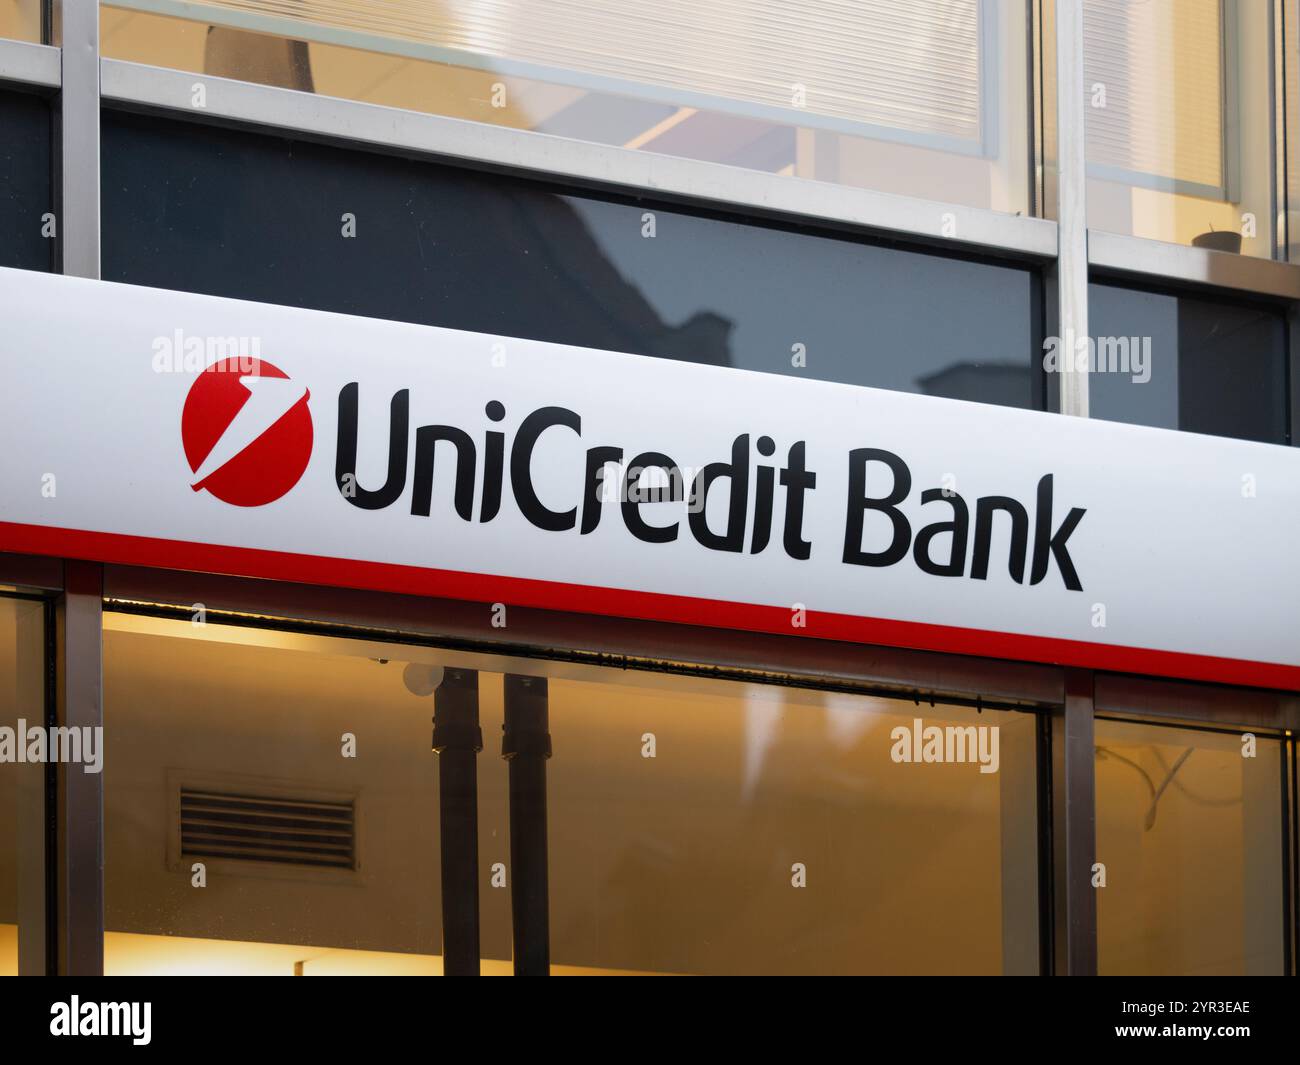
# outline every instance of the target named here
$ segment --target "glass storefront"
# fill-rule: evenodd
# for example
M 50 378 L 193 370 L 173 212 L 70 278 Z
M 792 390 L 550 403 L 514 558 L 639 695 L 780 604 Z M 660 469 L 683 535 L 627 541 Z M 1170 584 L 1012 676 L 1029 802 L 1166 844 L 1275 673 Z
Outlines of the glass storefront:
M 438 757 L 430 751 L 431 691 L 447 666 L 476 669 L 484 749 L 477 762 L 483 972 L 510 972 L 510 836 L 507 765 L 500 756 L 504 673 L 548 676 L 552 755 L 548 767 L 551 958 L 557 973 L 1030 973 L 1039 971 L 1036 715 L 973 708 L 485 655 L 466 656 L 407 644 L 118 613 L 105 616 L 105 723 L 113 744 L 105 773 L 107 972 L 440 973 Z M 966 761 L 897 760 L 919 728 L 959 744 Z
M 1082 64 L 1087 144 L 1071 177 L 1058 173 L 1054 0 L 877 0 L 684 4 L 266 0 L 116 0 L 60 55 L 55 8 L 38 0 L 0 0 L 0 266 L 84 277 L 1219 436 L 1204 448 L 1300 444 L 1300 362 L 1291 340 L 1299 309 L 1296 0 L 1086 0 L 1074 57 Z M 67 916 L 98 884 L 93 825 L 103 827 L 104 918 L 87 918 L 107 974 L 432 974 L 444 971 L 442 758 L 430 748 L 436 687 L 450 669 L 474 676 L 483 741 L 476 796 L 482 972 L 513 971 L 511 784 L 500 748 L 511 678 L 545 678 L 553 753 L 546 765 L 550 961 L 556 974 L 938 973 L 1273 974 L 1295 971 L 1298 949 L 1296 703 L 1244 671 L 1220 688 L 1164 665 L 1161 702 L 1104 703 L 1093 666 L 911 651 L 907 669 L 875 642 L 808 653 L 782 634 L 747 659 L 738 630 L 661 625 L 629 663 L 608 619 L 576 614 L 579 637 L 511 646 L 474 624 L 459 641 L 423 624 L 399 632 L 402 599 L 440 616 L 479 604 L 384 596 L 365 626 L 338 605 L 348 593 L 314 583 L 267 595 L 276 611 L 190 618 L 170 587 L 148 600 L 79 591 L 103 616 L 103 670 L 79 689 L 103 697 L 103 812 L 79 795 L 82 835 L 70 844 L 58 771 L 0 757 L 0 974 L 59 969 Z M 59 709 L 58 578 L 39 586 L 0 579 L 0 745 Z M 1048 335 L 1083 317 L 1097 353 L 1065 387 L 1043 368 Z M 1096 731 L 1062 758 L 1065 690 Z M 1055 452 L 1027 431 L 998 443 L 1068 465 L 1090 457 Z M 1096 838 L 1094 894 L 1063 877 Z M 61 859 L 79 845 L 81 897 L 60 896 Z M 1106 605 L 1092 583 L 1078 623 L 1104 629 Z M 1160 550 L 1159 529 L 1137 529 L 1114 550 Z M 1019 669 L 1038 679 L 1010 696 L 999 682 Z M 1177 692 L 1210 692 L 1183 716 Z M 1063 777 L 1074 781 L 1066 840 Z M 294 615 L 297 595 L 327 606 Z
M 1104 868 L 1105 885 L 1098 888 L 1099 972 L 1104 975 L 1281 975 L 1285 970 L 1286 805 L 1283 744 L 1276 736 L 1170 727 L 1100 719 L 1096 724 L 1097 860 Z
M 41 601 L 0 595 L 0 975 L 18 975 L 20 952 L 44 959 L 45 840 L 43 815 L 46 772 L 43 764 L 19 760 L 18 743 L 29 731 L 45 725 L 45 607 Z

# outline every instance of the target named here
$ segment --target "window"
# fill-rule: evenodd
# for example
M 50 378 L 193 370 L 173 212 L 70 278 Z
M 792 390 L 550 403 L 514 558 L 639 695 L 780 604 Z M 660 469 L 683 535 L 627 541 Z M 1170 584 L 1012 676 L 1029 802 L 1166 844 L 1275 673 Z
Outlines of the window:
M 1264 304 L 1238 303 L 1095 284 L 1090 286 L 1090 325 L 1097 344 L 1096 369 L 1089 377 L 1090 414 L 1097 418 L 1280 444 L 1287 443 L 1287 326 L 1282 313 Z
M 42 0 L 0 0 L 0 38 L 7 38 L 36 43 L 40 43 L 42 39 Z
M 56 245 L 51 182 L 51 118 L 49 105 L 39 97 L 22 93 L 0 91 L 0 235 L 0 266 L 50 270 Z
M 103 49 L 108 56 L 617 146 L 1020 213 L 1029 212 L 1028 5 L 1020 0 L 819 0 L 794 7 L 771 0 L 701 4 L 670 0 L 651 7 L 629 0 L 534 3 L 511 0 L 491 4 L 316 0 L 290 5 L 262 0 L 222 0 L 202 6 L 205 24 L 192 22 L 192 4 L 120 0 L 103 10 Z
M 1088 0 L 1084 3 L 1089 224 L 1097 229 L 1269 258 L 1273 257 L 1272 85 L 1274 61 L 1271 5 L 1227 0 Z
M 447 652 L 403 643 L 119 613 L 105 615 L 105 722 L 114 746 L 105 774 L 107 972 L 440 973 L 439 759 L 431 751 L 432 691 L 448 665 L 475 670 L 484 750 L 478 758 L 479 870 L 483 972 L 510 971 L 510 844 L 506 763 L 500 757 L 505 672 L 547 676 L 553 757 L 547 762 L 552 963 L 560 973 L 1034 972 L 1038 970 L 1037 769 L 1034 715 L 579 665 Z M 928 761 L 911 739 L 920 728 L 936 730 L 945 762 Z
M 650 202 L 579 195 L 516 179 L 273 138 L 105 113 L 103 198 L 105 279 L 813 378 L 1041 409 L 1043 374 L 1034 352 L 1040 300 L 1034 271 L 747 223 Z
M 1098 891 L 1099 972 L 1104 975 L 1281 974 L 1286 933 L 1283 914 L 1284 866 L 1282 743 L 1276 738 L 1101 720 L 1096 723 L 1097 861 L 1105 867 L 1105 886 Z
M 0 596 L 0 895 L 0 975 L 17 975 L 19 971 L 44 974 L 45 853 L 44 802 L 46 767 L 42 764 L 16 760 L 19 737 L 45 725 L 45 650 L 44 605 L 39 601 Z

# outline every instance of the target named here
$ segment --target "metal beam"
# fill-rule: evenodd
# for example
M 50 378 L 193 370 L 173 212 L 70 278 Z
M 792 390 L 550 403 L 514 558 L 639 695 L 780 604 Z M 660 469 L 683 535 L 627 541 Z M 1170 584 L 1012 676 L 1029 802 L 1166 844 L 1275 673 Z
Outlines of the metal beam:
M 1124 235 L 1091 231 L 1088 238 L 1088 259 L 1093 272 L 1141 281 L 1145 279 L 1160 284 L 1183 284 L 1194 287 L 1247 293 L 1289 300 L 1300 300 L 1300 265 Z
M 188 118 L 285 131 L 312 138 L 410 154 L 432 155 L 465 163 L 674 200 L 684 199 L 766 216 L 822 223 L 974 251 L 1047 260 L 1056 255 L 1056 224 L 1046 220 L 663 155 L 192 73 L 108 59 L 102 61 L 103 99 L 138 109 L 179 113 Z M 204 85 L 203 107 L 194 106 L 196 83 Z
M 28 42 L 0 39 L 0 82 L 11 85 L 35 87 L 50 90 L 57 89 L 61 82 L 61 57 L 60 48 Z

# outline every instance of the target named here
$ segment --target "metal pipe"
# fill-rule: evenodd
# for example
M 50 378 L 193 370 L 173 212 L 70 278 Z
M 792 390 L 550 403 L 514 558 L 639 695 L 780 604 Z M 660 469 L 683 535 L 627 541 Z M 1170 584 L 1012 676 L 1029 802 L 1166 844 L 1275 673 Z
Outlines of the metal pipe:
M 504 721 L 502 756 L 508 763 L 511 884 L 514 971 L 517 976 L 550 975 L 546 762 L 552 756 L 548 717 L 548 683 L 546 678 L 506 674 L 504 681 Z
M 478 707 L 478 673 L 472 670 L 447 668 L 434 696 L 432 748 L 439 756 L 439 801 L 444 975 L 480 975 L 480 941 L 478 872 L 477 753 L 483 749 Z

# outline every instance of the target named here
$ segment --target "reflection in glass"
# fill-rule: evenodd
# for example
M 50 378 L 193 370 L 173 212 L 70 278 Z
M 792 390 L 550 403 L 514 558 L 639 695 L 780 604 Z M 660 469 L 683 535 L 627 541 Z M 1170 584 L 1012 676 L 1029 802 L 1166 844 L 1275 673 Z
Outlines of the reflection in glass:
M 1089 376 L 1090 412 L 1096 418 L 1281 444 L 1287 442 L 1287 329 L 1284 315 L 1270 308 L 1250 303 L 1233 303 L 1096 284 L 1090 286 L 1090 326 L 1098 341 L 1097 365 Z
M 1088 225 L 1107 231 L 1269 258 L 1274 256 L 1272 171 L 1273 75 L 1273 5 L 1226 0 L 1086 0 L 1085 11 L 1085 91 L 1087 95 Z
M 560 973 L 935 972 L 1025 972 L 1038 970 L 1035 719 L 1029 714 L 975 710 L 501 657 L 458 655 L 454 665 L 477 668 L 484 750 L 478 760 L 480 901 L 484 973 L 511 971 L 510 890 L 492 886 L 494 866 L 511 875 L 506 763 L 500 758 L 504 671 L 548 675 L 553 756 L 548 765 L 551 960 Z M 114 614 L 105 618 L 105 715 L 115 752 L 105 774 L 107 972 L 440 973 L 438 759 L 430 751 L 431 691 L 449 657 L 442 651 L 406 645 Z M 354 812 L 353 851 L 336 845 L 329 862 L 237 857 L 210 837 L 247 829 L 253 798 L 268 816 L 302 816 L 307 802 Z M 998 736 L 996 748 L 973 743 L 962 762 L 895 762 L 896 729 L 912 730 L 918 717 L 928 727 Z M 310 834 L 316 849 L 344 834 L 332 814 L 329 828 Z M 244 796 L 239 815 L 218 816 L 220 796 Z
M 888 0 L 819 0 L 794 7 L 773 0 L 717 5 L 665 0 L 652 7 L 630 0 L 543 3 L 505 0 L 486 7 L 457 0 L 358 0 L 346 5 L 275 0 L 214 0 L 202 7 L 209 25 L 185 20 L 195 12 L 186 5 L 122 0 L 103 9 L 103 53 L 117 58 L 545 133 L 555 136 L 1018 213 L 1029 213 L 1028 6 L 1019 0 L 949 0 L 901 4 Z
M 0 37 L 34 43 L 42 43 L 42 0 L 0 0 Z
M 564 193 L 522 180 L 237 132 L 106 113 L 104 119 L 104 275 L 105 279 L 862 385 L 1042 409 L 1042 374 L 1035 354 L 1039 296 L 1032 271 L 732 220 L 654 203 Z M 335 222 L 345 209 L 359 220 L 356 239 L 341 239 Z
M 1282 744 L 1261 735 L 1253 749 L 1242 735 L 1101 720 L 1096 723 L 1097 861 L 1105 866 L 1106 884 L 1098 893 L 1099 972 L 1106 975 L 1281 974 L 1283 963 L 1283 913 Z
M 54 209 L 51 180 L 51 107 L 49 102 L 36 94 L 0 90 L 0 256 L 0 266 L 47 271 L 51 269 L 57 241 L 53 239 Z

